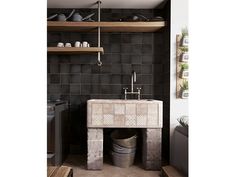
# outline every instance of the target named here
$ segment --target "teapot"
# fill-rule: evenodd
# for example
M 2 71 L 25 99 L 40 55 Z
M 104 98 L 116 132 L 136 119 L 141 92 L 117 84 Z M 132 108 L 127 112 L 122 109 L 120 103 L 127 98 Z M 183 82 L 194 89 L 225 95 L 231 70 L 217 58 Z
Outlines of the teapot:
M 72 21 L 78 22 L 82 21 L 83 17 L 78 13 L 75 13 L 72 18 Z
M 68 15 L 68 17 L 65 16 L 65 14 L 59 14 L 57 17 L 57 21 L 67 21 L 67 19 L 68 19 L 72 16 L 75 11 L 75 9 L 71 10 L 73 11 Z

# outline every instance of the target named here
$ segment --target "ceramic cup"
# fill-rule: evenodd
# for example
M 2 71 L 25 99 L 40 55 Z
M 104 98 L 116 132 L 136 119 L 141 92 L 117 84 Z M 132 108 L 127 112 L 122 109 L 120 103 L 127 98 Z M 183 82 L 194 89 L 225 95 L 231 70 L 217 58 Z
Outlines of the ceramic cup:
M 89 47 L 89 45 L 87 41 L 83 41 L 82 46 L 83 47 Z
M 67 43 L 66 42 L 65 47 L 72 47 L 71 44 L 72 43 Z
M 74 46 L 77 47 L 81 47 L 81 45 L 80 41 L 76 41 Z
M 57 47 L 64 47 L 64 44 L 62 42 L 58 42 Z

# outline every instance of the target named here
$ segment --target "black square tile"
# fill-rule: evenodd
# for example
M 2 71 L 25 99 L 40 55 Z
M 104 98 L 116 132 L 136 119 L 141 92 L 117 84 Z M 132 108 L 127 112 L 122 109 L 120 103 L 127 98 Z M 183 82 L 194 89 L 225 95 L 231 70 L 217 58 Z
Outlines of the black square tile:
M 47 74 L 47 84 L 49 85 L 51 83 L 50 80 L 50 75 Z
M 111 94 L 112 93 L 111 88 L 111 86 L 109 85 L 101 85 L 101 94 Z
M 132 54 L 141 54 L 142 52 L 142 44 L 134 44 L 136 45 L 132 45 Z
M 152 65 L 151 64 L 149 65 L 142 65 L 142 74 L 152 74 Z
M 131 62 L 131 56 L 129 55 L 121 55 L 121 63 L 124 64 L 130 64 Z
M 68 74 L 61 74 L 61 83 L 64 84 L 69 84 L 70 82 L 70 75 Z
M 121 47 L 121 53 L 123 54 L 127 54 L 128 52 L 128 54 L 132 52 L 132 46 L 128 44 L 122 44 Z
M 110 93 L 115 94 L 121 94 L 122 92 L 122 90 L 121 85 L 113 85 L 111 86 L 112 92 Z
M 110 73 L 111 71 L 111 65 L 107 65 L 103 64 L 100 68 L 101 69 L 101 73 Z
M 60 82 L 60 75 L 58 74 L 50 74 L 49 80 L 50 78 L 50 83 L 57 84 L 61 83 Z
M 120 53 L 120 44 L 111 44 L 111 52 L 114 53 Z
M 80 90 L 80 85 L 70 85 L 70 93 L 73 94 L 80 94 L 81 88 Z
M 129 34 L 122 34 L 121 39 L 123 40 L 120 42 L 125 43 L 131 43 L 131 35 Z
M 111 35 L 102 33 L 101 36 L 101 45 L 103 46 L 105 44 L 109 44 L 110 42 L 110 36 Z
M 80 105 L 81 103 L 81 95 L 71 95 L 70 98 L 70 103 L 73 105 Z M 78 109 L 78 106 L 75 107 Z
M 81 85 L 81 94 L 86 95 L 84 94 L 88 94 L 88 96 L 91 92 L 91 85 Z
M 104 50 L 104 52 L 105 54 L 110 53 L 111 53 L 111 45 L 110 44 L 106 44 L 102 46 Z
M 50 32 L 52 33 L 47 33 L 47 37 L 48 41 L 58 43 L 59 42 L 61 37 L 60 34 L 61 33 L 56 33 L 52 32 L 54 33 Z
M 152 49 L 152 45 L 147 44 L 143 44 L 142 47 L 142 53 L 145 54 L 151 54 L 149 55 L 153 54 L 152 51 L 153 53 Z
M 92 71 L 91 67 L 92 69 L 91 65 L 81 65 L 81 69 L 82 73 L 91 73 L 91 69 Z
M 91 72 L 94 74 L 100 73 L 101 67 L 96 64 L 92 65 L 91 66 Z
M 141 64 L 132 64 L 132 70 L 136 72 L 136 74 L 141 74 Z
M 68 55 L 59 55 L 58 58 L 59 56 L 60 63 L 70 63 L 70 56 Z
M 101 60 L 103 64 L 111 64 L 112 62 L 112 57 L 113 55 L 117 55 L 118 54 L 106 53 L 103 55 L 101 55 Z M 97 59 L 94 60 L 97 61 Z
M 142 84 L 142 75 L 141 74 L 137 74 L 136 76 L 136 80 L 135 84 Z
M 62 63 L 64 64 L 60 64 L 60 73 L 69 73 L 70 71 L 70 65 L 68 64 Z
M 69 91 L 69 85 L 61 85 L 61 91 L 60 89 L 61 93 L 66 94 L 67 93 L 68 95 Z
M 72 74 L 70 77 L 70 83 L 80 83 L 81 81 L 81 79 L 80 74 Z
M 98 74 L 92 74 L 91 78 L 92 76 L 91 80 L 91 84 L 94 84 L 101 83 L 100 79 L 100 75 Z
M 52 85 L 48 85 L 47 90 L 48 93 L 54 93 L 52 94 L 57 93 L 61 93 L 61 88 L 60 84 L 50 84 Z
M 132 70 L 131 64 L 122 64 L 122 74 L 131 74 Z
M 113 75 L 106 74 L 102 74 L 101 76 L 100 74 L 100 78 L 101 84 L 110 84 L 111 82 L 111 76 Z
M 151 55 L 143 55 L 142 58 L 142 63 L 145 64 L 152 64 L 153 62 L 153 56 Z
M 50 72 L 48 73 L 59 73 L 59 72 L 60 68 L 59 70 L 60 66 L 59 64 L 50 64 Z
M 119 64 L 112 64 L 112 67 L 111 72 L 114 74 L 120 74 L 121 72 L 121 65 Z
M 53 64 L 57 64 L 60 63 L 60 59 L 59 59 L 58 55 L 56 55 L 48 54 L 47 57 L 47 63 Z M 50 66 L 49 65 L 49 67 L 50 67 Z
M 119 74 L 113 74 L 112 77 L 111 83 L 114 84 L 121 84 L 121 75 Z
M 112 34 L 110 37 L 110 44 L 119 43 L 121 42 L 121 35 L 119 34 Z
M 91 82 L 91 74 L 81 74 L 81 83 L 85 83 L 90 84 Z
M 112 54 L 112 56 L 108 59 L 112 62 L 110 63 L 120 63 L 121 61 L 121 59 L 120 54 Z
M 142 84 L 152 84 L 152 75 L 142 75 Z
M 122 75 L 122 84 L 130 84 L 131 82 L 131 75 Z
M 143 85 L 143 94 L 153 94 L 153 86 L 151 85 Z
M 163 72 L 163 65 L 161 64 L 154 64 L 153 67 L 153 71 L 155 74 L 159 74 Z
M 80 73 L 81 71 L 81 66 L 77 64 L 74 64 L 70 65 L 70 72 L 73 73 Z
M 140 55 L 132 55 L 131 58 L 131 63 L 134 64 L 141 64 L 142 62 L 142 56 Z
M 144 33 L 143 35 L 143 39 L 142 43 L 145 44 L 151 44 L 152 46 L 153 42 L 153 33 Z
M 142 44 L 142 40 L 143 36 L 142 38 L 142 33 L 138 33 L 136 34 L 132 34 L 131 36 L 131 40 L 132 44 Z
M 92 85 L 91 88 L 91 93 L 94 94 L 100 94 L 101 93 L 101 89 L 100 85 Z

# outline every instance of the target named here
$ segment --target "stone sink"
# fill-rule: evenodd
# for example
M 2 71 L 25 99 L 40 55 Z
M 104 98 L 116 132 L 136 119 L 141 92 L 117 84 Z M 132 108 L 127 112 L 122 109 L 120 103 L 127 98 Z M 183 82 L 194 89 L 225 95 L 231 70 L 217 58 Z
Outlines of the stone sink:
M 142 128 L 142 159 L 143 167 L 147 170 L 161 170 L 161 147 L 162 115 L 162 101 L 154 100 L 131 100 L 109 99 L 93 99 L 87 101 L 87 125 L 88 129 L 87 132 L 87 146 L 88 150 L 87 155 L 87 170 L 102 170 L 103 164 L 103 128 Z
M 162 128 L 162 109 L 163 105 L 162 101 L 154 100 L 132 100 L 110 99 L 92 99 L 87 101 L 87 127 L 90 128 L 123 128 Z

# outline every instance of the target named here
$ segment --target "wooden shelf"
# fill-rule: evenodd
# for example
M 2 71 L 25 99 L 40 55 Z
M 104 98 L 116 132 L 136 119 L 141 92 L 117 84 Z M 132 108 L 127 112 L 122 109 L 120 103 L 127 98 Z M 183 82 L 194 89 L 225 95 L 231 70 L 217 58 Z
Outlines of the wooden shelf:
M 102 47 L 88 47 L 84 48 L 76 47 L 48 47 L 47 50 L 48 53 L 51 54 L 79 54 L 94 53 L 94 54 L 98 52 L 104 53 L 104 51 Z
M 97 27 L 101 27 L 101 32 L 155 32 L 165 26 L 165 22 L 164 21 L 152 22 L 66 22 L 52 21 L 48 21 L 47 23 L 47 27 L 48 31 L 65 31 L 84 32 L 95 32 L 97 31 Z

